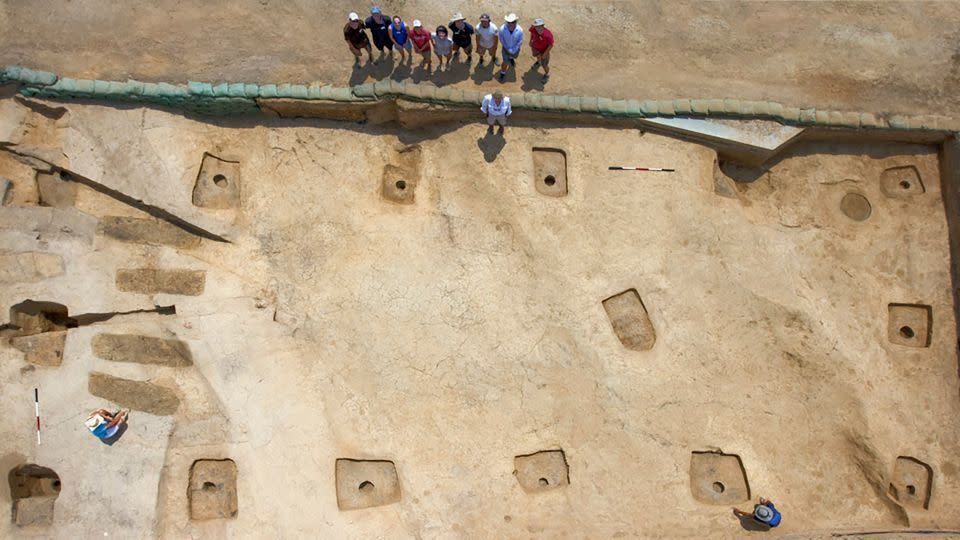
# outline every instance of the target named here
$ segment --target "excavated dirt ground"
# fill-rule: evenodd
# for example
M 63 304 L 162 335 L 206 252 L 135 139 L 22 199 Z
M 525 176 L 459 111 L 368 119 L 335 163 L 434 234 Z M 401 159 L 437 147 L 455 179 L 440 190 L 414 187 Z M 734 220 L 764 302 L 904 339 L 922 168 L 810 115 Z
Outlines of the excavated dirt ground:
M 0 241 L 6 253 L 0 312 L 29 298 L 64 304 L 72 318 L 60 366 L 32 365 L 16 347 L 0 346 L 0 466 L 6 471 L 28 462 L 51 468 L 62 482 L 52 524 L 21 527 L 0 519 L 0 537 L 479 538 L 737 538 L 750 535 L 731 514 L 729 501 L 714 506 L 694 497 L 693 488 L 716 484 L 689 476 L 694 451 L 738 455 L 750 495 L 772 498 L 784 514 L 783 525 L 767 535 L 826 538 L 834 531 L 960 529 L 960 389 L 947 234 L 935 146 L 809 143 L 791 148 L 765 171 L 715 166 L 716 152 L 703 146 L 635 130 L 531 125 L 510 128 L 506 139 L 484 138 L 485 125 L 455 124 L 409 130 L 322 121 L 238 120 L 203 122 L 156 110 L 0 99 L 0 175 L 12 181 L 8 203 L 0 209 Z M 899 507 L 885 495 L 901 455 L 921 460 L 933 474 L 927 505 Z M 194 191 L 207 153 L 240 165 L 212 183 L 240 191 L 236 207 L 195 207 Z M 649 318 L 630 349 L 619 340 L 602 301 L 633 288 Z M 133 407 L 128 431 L 110 448 L 90 436 L 82 423 L 90 409 Z M 567 194 L 557 197 L 537 191 L 533 147 L 565 151 Z M 67 170 L 74 204 L 62 208 L 37 205 L 36 169 L 50 163 Z M 337 497 L 337 459 L 383 461 L 354 492 Z M 198 242 L 184 242 L 150 216 L 157 207 L 208 233 Z M 123 356 L 157 344 L 187 353 L 192 362 L 124 361 Z M 195 460 L 228 460 L 237 468 L 210 481 L 189 478 Z M 124 287 L 118 276 L 146 269 L 189 278 L 187 288 L 171 277 Z M 914 166 L 911 187 L 889 192 L 884 170 Z M 96 345 L 104 334 L 145 337 L 115 354 Z M 848 218 L 841 202 L 852 192 L 870 204 L 865 221 Z M 675 173 L 613 172 L 607 165 L 633 163 L 677 168 Z M 402 171 L 414 197 L 397 199 L 384 170 Z M 36 446 L 32 389 L 39 388 L 44 440 Z M 735 462 L 727 460 L 721 481 L 743 493 Z M 928 305 L 905 312 L 889 327 L 889 304 Z M 38 257 L 40 253 L 63 263 L 16 273 Z M 558 449 L 542 462 L 515 458 Z M 624 321 L 643 317 L 629 301 Z M 907 323 L 923 336 L 903 337 Z M 13 504 L 4 484 L 0 504 Z
M 887 113 L 960 115 L 960 100 L 954 90 L 960 81 L 960 3 L 953 1 L 807 1 L 591 0 L 587 1 L 493 0 L 450 2 L 442 0 L 383 0 L 384 13 L 422 20 L 428 28 L 447 23 L 456 10 L 462 12 L 473 24 L 485 10 L 498 22 L 509 12 L 518 13 L 525 32 L 535 17 L 543 17 L 558 39 L 551 59 L 552 79 L 545 88 L 528 68 L 532 65 L 528 45 L 504 89 L 636 99 L 725 98 L 780 101 L 794 106 Z M 120 3 L 103 0 L 0 0 L 0 64 L 17 63 L 74 77 L 182 82 L 187 79 L 214 82 L 301 83 L 317 81 L 341 86 L 390 77 L 421 81 L 423 73 L 389 64 L 352 71 L 352 58 L 342 38 L 342 29 L 350 10 L 366 15 L 371 3 L 336 0 L 236 0 L 229 2 L 184 2 L 177 0 Z M 497 85 L 489 69 L 476 70 L 455 63 L 453 70 L 431 80 L 472 89 Z

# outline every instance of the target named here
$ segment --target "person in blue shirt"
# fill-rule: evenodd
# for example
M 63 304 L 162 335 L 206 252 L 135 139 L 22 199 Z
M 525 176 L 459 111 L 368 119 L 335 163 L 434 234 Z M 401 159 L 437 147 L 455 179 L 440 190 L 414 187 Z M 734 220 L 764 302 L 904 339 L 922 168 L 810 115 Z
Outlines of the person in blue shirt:
M 380 52 L 378 60 L 374 61 L 375 64 L 384 59 L 384 50 L 388 51 L 392 57 L 393 53 L 391 40 L 389 36 L 389 27 L 391 18 L 382 13 L 380 6 L 373 6 L 371 9 L 371 16 L 365 19 L 363 26 L 370 30 L 374 45 Z
M 390 34 L 390 38 L 393 44 L 393 49 L 399 51 L 400 57 L 400 63 L 402 64 L 406 55 L 408 63 L 412 63 L 412 44 L 409 38 L 407 28 L 405 24 L 399 16 L 394 16 L 392 22 L 389 27 Z
M 498 75 L 498 80 L 503 82 L 510 67 L 515 65 L 515 60 L 519 55 L 523 42 L 523 31 L 517 23 L 518 19 L 517 14 L 511 13 L 504 18 L 505 24 L 501 26 L 499 34 L 499 41 L 502 48 L 502 58 L 501 69 Z
M 773 502 L 760 496 L 759 503 L 755 505 L 753 512 L 749 513 L 733 507 L 733 514 L 739 518 L 752 519 L 757 522 L 770 528 L 777 527 L 781 521 L 781 514 L 776 508 Z
M 120 433 L 126 422 L 128 414 L 128 410 L 122 410 L 115 414 L 113 414 L 103 409 L 99 409 L 91 412 L 85 424 L 91 433 L 93 435 L 108 445 L 112 445 Z

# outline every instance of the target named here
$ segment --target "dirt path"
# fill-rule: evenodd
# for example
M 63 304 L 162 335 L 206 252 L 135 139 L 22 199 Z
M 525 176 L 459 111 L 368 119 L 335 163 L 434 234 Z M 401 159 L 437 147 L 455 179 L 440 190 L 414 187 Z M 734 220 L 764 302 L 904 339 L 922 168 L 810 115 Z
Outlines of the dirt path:
M 558 38 L 547 93 L 594 95 L 637 99 L 710 98 L 772 99 L 795 105 L 846 110 L 960 116 L 960 99 L 951 91 L 960 81 L 960 2 L 705 2 L 673 0 L 663 2 L 600 0 L 586 2 L 530 0 L 447 3 L 439 0 L 382 1 L 385 12 L 423 20 L 428 27 L 443 23 L 458 8 L 473 23 L 481 11 L 489 11 L 498 22 L 507 11 L 516 11 L 525 29 L 535 17 L 544 17 Z M 422 80 L 405 67 L 381 66 L 354 71 L 340 31 L 350 8 L 365 12 L 366 2 L 348 3 L 337 0 L 240 0 L 215 6 L 169 0 L 124 5 L 100 0 L 0 2 L 0 64 L 17 63 L 77 77 L 114 79 L 301 82 L 320 81 L 344 86 L 387 77 Z M 433 81 L 484 90 L 500 87 L 489 71 L 457 66 Z M 525 45 L 518 76 L 501 85 L 508 90 L 542 90 L 538 75 L 530 73 L 529 47 Z

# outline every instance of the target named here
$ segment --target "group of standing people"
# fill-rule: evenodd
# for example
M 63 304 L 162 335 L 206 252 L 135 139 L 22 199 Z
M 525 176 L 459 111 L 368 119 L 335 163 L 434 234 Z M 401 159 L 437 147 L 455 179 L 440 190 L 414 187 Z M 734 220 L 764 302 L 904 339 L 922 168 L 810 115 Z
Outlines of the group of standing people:
M 461 13 L 456 13 L 447 25 L 439 25 L 432 31 L 424 27 L 420 20 L 413 20 L 410 26 L 399 16 L 389 17 L 383 14 L 380 7 L 374 6 L 369 17 L 362 21 L 357 13 L 350 13 L 344 31 L 344 37 L 355 60 L 354 68 L 359 68 L 364 49 L 368 54 L 368 60 L 377 65 L 387 52 L 392 56 L 395 52 L 399 53 L 401 63 L 412 64 L 414 51 L 421 56 L 420 64 L 428 73 L 432 72 L 434 54 L 438 60 L 438 71 L 444 69 L 444 60 L 448 70 L 452 59 L 460 60 L 461 51 L 465 54 L 467 64 L 472 64 L 474 48 L 479 58 L 477 66 L 482 66 L 488 53 L 493 64 L 499 67 L 498 80 L 504 81 L 510 68 L 515 67 L 524 41 L 524 32 L 515 13 L 507 14 L 501 27 L 492 23 L 490 14 L 481 14 L 477 26 L 469 24 Z M 530 38 L 529 42 L 535 62 L 533 68 L 543 68 L 542 83 L 549 81 L 549 60 L 554 41 L 553 33 L 546 28 L 544 20 L 537 17 L 529 28 Z M 379 50 L 379 57 L 374 60 L 372 50 L 373 46 Z M 496 57 L 499 48 L 502 57 Z

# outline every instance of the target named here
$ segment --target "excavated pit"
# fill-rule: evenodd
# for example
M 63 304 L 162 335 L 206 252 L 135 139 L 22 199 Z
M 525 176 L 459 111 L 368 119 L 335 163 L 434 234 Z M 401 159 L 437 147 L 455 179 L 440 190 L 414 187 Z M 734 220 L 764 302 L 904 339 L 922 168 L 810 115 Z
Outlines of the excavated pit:
M 959 150 L 927 138 L 893 141 L 906 132 L 857 130 L 846 137 L 780 124 L 768 128 L 790 140 L 782 149 L 671 131 L 670 122 L 611 121 L 586 113 L 550 116 L 519 107 L 499 146 L 483 138 L 485 124 L 457 123 L 459 109 L 409 102 L 333 103 L 320 119 L 234 118 L 213 122 L 164 110 L 67 103 L 64 115 L 0 99 L 7 125 L 31 124 L 32 130 L 0 129 L 0 176 L 8 180 L 0 214 L 0 300 L 12 317 L 2 330 L 3 405 L 11 435 L 0 442 L 0 462 L 10 469 L 35 452 L 69 481 L 54 508 L 46 496 L 18 498 L 19 521 L 0 524 L 0 538 L 41 523 L 50 537 L 268 537 L 473 538 L 738 538 L 746 534 L 729 510 L 763 495 L 784 512 L 783 535 L 834 534 L 837 508 L 843 509 L 843 532 L 957 528 L 960 475 L 954 455 L 960 441 L 955 314 L 950 246 L 955 240 Z M 107 448 L 82 423 L 93 408 L 133 409 L 123 440 Z M 36 448 L 31 398 L 39 390 L 43 443 Z M 674 168 L 675 172 L 609 171 L 612 164 Z M 263 105 L 277 111 L 312 112 L 290 100 Z M 746 125 L 717 124 L 747 137 L 768 119 Z M 332 110 L 351 121 L 331 121 Z

